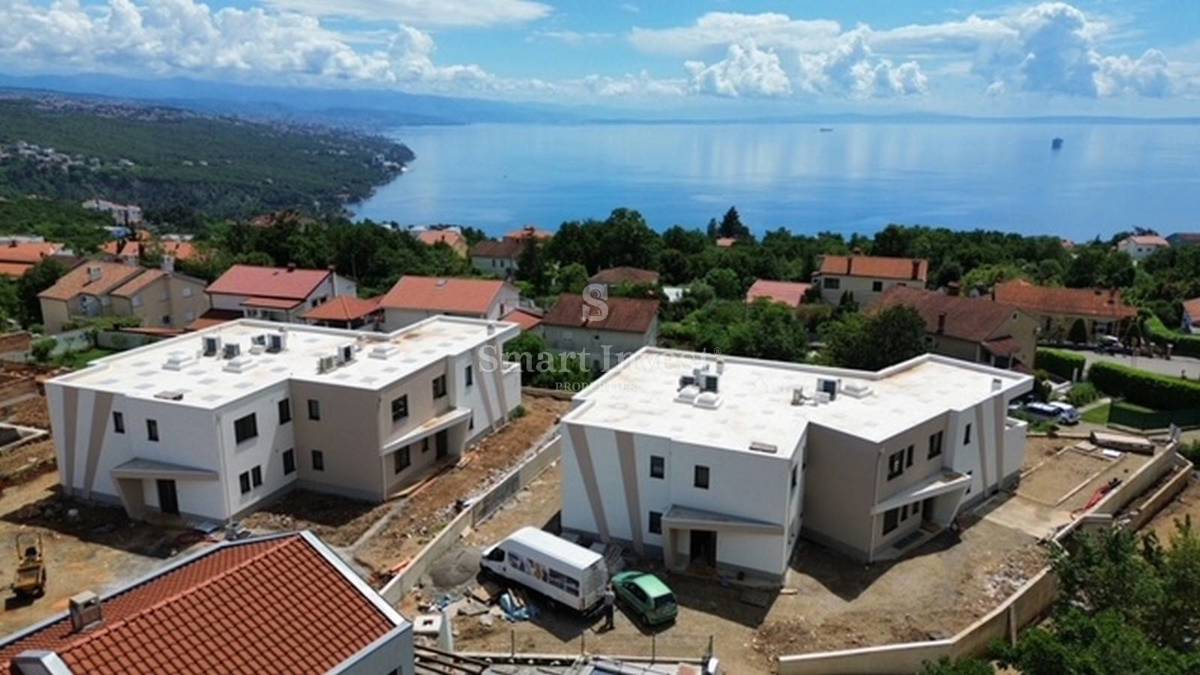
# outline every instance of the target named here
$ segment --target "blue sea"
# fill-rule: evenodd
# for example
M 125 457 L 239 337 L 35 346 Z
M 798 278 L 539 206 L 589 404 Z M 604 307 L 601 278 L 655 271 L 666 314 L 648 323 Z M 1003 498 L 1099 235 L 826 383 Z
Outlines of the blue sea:
M 1073 124 L 871 124 L 831 124 L 832 131 L 822 132 L 817 124 L 654 124 L 532 125 L 490 124 L 401 128 L 392 133 L 418 155 L 407 171 L 357 208 L 358 216 L 403 224 L 449 223 L 476 226 L 496 235 L 526 223 L 553 229 L 566 220 L 604 217 L 615 207 L 638 209 L 657 230 L 677 224 L 699 228 L 734 204 L 756 233 L 782 227 L 798 232 L 834 231 L 872 233 L 889 223 L 922 224 L 962 229 L 989 228 L 1028 234 L 1053 234 L 1081 241 L 1141 225 L 1164 233 L 1200 230 L 1200 127 L 1191 125 Z M 1063 138 L 1061 150 L 1050 149 L 1053 137 Z

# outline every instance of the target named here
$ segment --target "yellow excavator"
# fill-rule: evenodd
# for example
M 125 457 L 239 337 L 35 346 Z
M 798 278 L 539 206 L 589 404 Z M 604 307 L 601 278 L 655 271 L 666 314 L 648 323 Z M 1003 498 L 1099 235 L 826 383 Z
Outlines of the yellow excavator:
M 16 536 L 16 545 L 18 562 L 12 586 L 13 591 L 18 597 L 34 598 L 42 596 L 45 591 L 45 586 L 47 577 L 43 554 L 43 543 L 41 534 L 35 533 L 21 533 Z

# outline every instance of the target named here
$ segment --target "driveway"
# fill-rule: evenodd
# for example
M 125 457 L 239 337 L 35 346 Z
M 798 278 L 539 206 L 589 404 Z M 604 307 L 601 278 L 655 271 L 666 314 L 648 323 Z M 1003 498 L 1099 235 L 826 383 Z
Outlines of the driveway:
M 1096 361 L 1106 361 L 1145 370 L 1159 374 L 1178 377 L 1182 375 L 1190 379 L 1200 379 L 1200 359 L 1185 357 L 1173 356 L 1170 360 L 1143 356 L 1109 355 L 1100 354 L 1094 351 L 1081 350 L 1077 352 L 1085 357 L 1089 367 Z

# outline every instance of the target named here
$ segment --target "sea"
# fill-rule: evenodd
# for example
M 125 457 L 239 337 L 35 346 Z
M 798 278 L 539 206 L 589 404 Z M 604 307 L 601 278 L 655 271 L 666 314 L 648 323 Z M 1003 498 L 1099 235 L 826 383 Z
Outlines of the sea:
M 484 124 L 398 128 L 389 133 L 417 154 L 407 171 L 355 208 L 358 217 L 404 225 L 445 224 L 471 225 L 497 235 L 527 223 L 553 230 L 565 221 L 604 217 L 619 206 L 638 210 L 656 230 L 678 225 L 700 229 L 733 205 L 756 234 L 783 227 L 802 234 L 823 231 L 870 234 L 892 223 L 943 226 L 959 230 L 985 228 L 1028 234 L 1050 234 L 1082 242 L 1139 226 L 1163 233 L 1200 230 L 1200 126 L 1180 124 L 1038 123 L 798 124 Z M 1052 149 L 1054 137 L 1063 139 L 1059 149 Z

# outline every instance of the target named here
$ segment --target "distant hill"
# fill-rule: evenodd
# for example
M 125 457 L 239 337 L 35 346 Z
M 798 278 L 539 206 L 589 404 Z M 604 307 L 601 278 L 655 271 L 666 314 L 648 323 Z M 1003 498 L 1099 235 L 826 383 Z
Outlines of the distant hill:
M 248 216 L 284 208 L 320 213 L 341 212 L 345 204 L 366 198 L 374 188 L 392 179 L 415 156 L 406 146 L 380 137 L 318 126 L 281 122 L 253 121 L 167 107 L 25 91 L 0 91 L 0 197 L 37 196 L 74 201 L 96 197 L 138 204 L 148 211 L 185 207 L 215 217 Z

